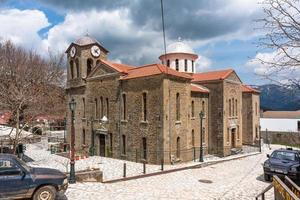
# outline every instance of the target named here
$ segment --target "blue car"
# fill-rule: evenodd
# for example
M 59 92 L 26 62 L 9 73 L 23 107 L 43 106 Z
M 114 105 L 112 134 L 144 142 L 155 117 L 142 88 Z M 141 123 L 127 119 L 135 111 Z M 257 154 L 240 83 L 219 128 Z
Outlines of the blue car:
M 67 190 L 68 184 L 67 176 L 63 173 L 59 171 L 54 169 L 42 168 L 35 168 L 29 167 L 26 163 L 19 159 L 15 156 L 10 154 L 0 154 L 0 199 L 17 199 L 30 198 L 34 200 L 54 200 L 58 193 L 63 193 Z
M 271 155 L 267 155 L 268 159 L 265 161 L 263 166 L 264 172 L 264 178 L 266 181 L 270 181 L 272 176 L 274 175 L 278 175 L 279 177 L 283 176 L 287 176 L 293 180 L 295 181 L 299 181 L 300 179 L 300 154 L 298 150 L 294 150 L 290 148 L 286 149 L 280 149 L 273 151 Z

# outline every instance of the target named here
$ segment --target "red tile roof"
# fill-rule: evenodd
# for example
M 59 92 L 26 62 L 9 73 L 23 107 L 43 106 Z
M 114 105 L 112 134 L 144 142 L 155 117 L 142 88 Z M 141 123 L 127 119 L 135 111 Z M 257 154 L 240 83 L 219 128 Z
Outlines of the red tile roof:
M 101 62 L 105 64 L 118 71 L 119 72 L 125 72 L 125 74 L 128 70 L 136 68 L 135 66 L 125 65 L 126 64 L 115 63 L 105 60 L 101 60 Z
M 269 111 L 263 112 L 262 117 L 263 118 L 272 118 L 289 119 L 300 119 L 300 110 L 296 111 Z
M 194 84 L 191 84 L 191 91 L 194 92 L 205 93 L 209 93 L 209 89 L 206 88 L 206 87 Z
M 193 78 L 189 75 L 185 73 L 179 72 L 168 67 L 164 65 L 160 64 L 149 64 L 151 65 L 147 65 L 128 70 L 126 75 L 121 78 L 123 80 L 131 79 L 136 78 L 144 77 L 161 74 L 165 74 L 173 76 L 175 76 L 188 79 L 192 79 Z
M 242 85 L 242 92 L 245 93 L 255 93 L 259 94 L 261 92 L 251 87 L 246 85 Z
M 232 69 L 225 69 L 227 70 L 214 71 L 202 73 L 199 73 L 193 74 L 193 82 L 211 81 L 216 80 L 223 80 L 227 78 L 234 70 Z
M 0 124 L 4 125 L 8 124 L 9 121 L 12 115 L 10 112 L 0 112 Z

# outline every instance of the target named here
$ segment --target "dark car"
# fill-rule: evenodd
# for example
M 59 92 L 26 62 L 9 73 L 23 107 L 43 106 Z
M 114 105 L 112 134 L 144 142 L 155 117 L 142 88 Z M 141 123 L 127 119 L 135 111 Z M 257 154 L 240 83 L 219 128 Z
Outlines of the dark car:
M 273 151 L 271 155 L 267 155 L 268 159 L 264 163 L 263 167 L 264 171 L 264 178 L 266 181 L 270 181 L 272 176 L 274 175 L 278 175 L 279 177 L 283 176 L 287 176 L 292 179 L 296 181 L 300 181 L 300 155 L 299 151 L 291 149 L 279 149 L 274 151 Z
M 67 176 L 63 173 L 59 171 L 54 169 L 44 168 L 36 168 L 30 167 L 23 161 L 19 159 L 15 156 L 10 154 L 0 154 L 0 199 L 16 199 L 31 198 L 34 200 L 52 200 L 56 198 L 57 193 L 64 193 L 68 187 L 68 183 Z

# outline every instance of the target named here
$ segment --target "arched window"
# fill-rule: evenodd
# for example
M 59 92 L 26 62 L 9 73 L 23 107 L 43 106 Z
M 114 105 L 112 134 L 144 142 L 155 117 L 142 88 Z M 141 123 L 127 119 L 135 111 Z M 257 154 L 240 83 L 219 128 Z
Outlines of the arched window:
M 75 62 L 76 66 L 76 76 L 79 77 L 80 77 L 79 63 L 78 57 Z
M 202 101 L 202 111 L 205 117 L 205 101 Z
M 106 98 L 106 117 L 109 118 L 109 100 L 110 99 Z
M 179 121 L 180 121 L 180 96 L 178 92 L 176 95 L 176 120 Z
M 186 73 L 188 69 L 187 60 L 186 58 L 184 61 L 185 69 L 185 71 Z
M 192 59 L 192 72 L 195 72 L 194 67 L 194 61 Z
M 143 137 L 142 140 L 142 158 L 146 160 L 147 160 L 147 141 L 145 137 Z
M 82 144 L 85 145 L 86 141 L 85 140 L 86 136 L 85 133 L 85 129 L 83 129 L 82 136 Z
M 143 100 L 143 121 L 147 121 L 147 94 L 145 91 L 142 96 Z
M 179 60 L 177 58 L 175 61 L 176 70 L 179 71 Z
M 168 58 L 167 62 L 167 66 L 170 67 L 170 60 Z
M 192 136 L 191 135 L 192 138 L 192 146 L 195 147 L 195 138 L 194 129 L 192 129 L 192 134 L 191 132 Z
M 122 154 L 125 155 L 126 155 L 126 136 L 124 135 L 122 135 Z
M 95 98 L 95 104 L 94 111 L 96 120 L 99 116 L 98 113 L 98 100 L 99 99 Z
M 232 112 L 231 116 L 234 116 L 235 115 L 235 111 L 234 98 L 232 98 Z
M 92 69 L 93 61 L 92 59 L 88 59 L 87 62 L 87 76 L 91 73 Z
M 238 107 L 237 98 L 235 101 L 235 115 L 238 116 Z
M 180 158 L 180 137 L 177 137 L 176 148 L 176 157 L 179 158 Z
M 86 115 L 85 111 L 86 112 L 85 106 L 86 108 L 85 102 L 85 98 L 82 99 L 83 105 L 83 117 L 84 119 Z
M 255 111 L 256 117 L 258 114 L 258 105 L 256 101 L 255 103 Z
M 127 116 L 126 100 L 126 94 L 122 94 L 122 112 L 123 110 L 122 115 L 123 113 L 122 118 L 124 120 L 126 120 Z
M 75 78 L 74 77 L 74 64 L 72 59 L 70 62 L 70 69 L 71 79 Z
M 229 117 L 231 117 L 231 99 L 229 99 Z
M 101 95 L 100 100 L 100 116 L 101 120 L 104 115 L 104 107 L 103 98 Z
M 194 112 L 194 101 L 192 101 L 191 104 L 191 116 L 194 117 L 195 117 Z

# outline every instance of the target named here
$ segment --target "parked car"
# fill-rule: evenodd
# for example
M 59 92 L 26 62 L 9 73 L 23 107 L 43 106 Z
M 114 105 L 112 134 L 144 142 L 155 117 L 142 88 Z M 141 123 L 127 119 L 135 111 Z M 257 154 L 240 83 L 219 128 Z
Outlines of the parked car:
M 264 172 L 264 178 L 266 181 L 270 181 L 272 176 L 274 175 L 278 175 L 279 177 L 283 176 L 287 176 L 293 180 L 298 181 L 300 180 L 300 153 L 298 150 L 294 150 L 290 148 L 286 149 L 282 149 L 274 150 L 271 155 L 267 155 L 268 159 L 265 161 L 263 166 Z
M 63 193 L 67 190 L 68 184 L 67 176 L 63 173 L 59 171 L 54 169 L 44 168 L 34 168 L 29 166 L 23 161 L 19 159 L 15 156 L 10 154 L 0 154 L 0 199 L 16 199 L 31 198 L 34 200 L 54 200 L 58 193 Z

